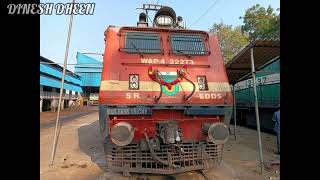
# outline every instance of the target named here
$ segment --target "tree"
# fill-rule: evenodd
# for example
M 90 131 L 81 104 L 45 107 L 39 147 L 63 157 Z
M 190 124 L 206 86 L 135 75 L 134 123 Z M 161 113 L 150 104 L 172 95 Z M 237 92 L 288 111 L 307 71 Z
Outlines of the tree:
M 233 28 L 232 25 L 227 25 L 222 22 L 218 23 L 214 23 L 214 24 L 210 30 L 210 32 L 216 33 L 219 39 L 220 48 L 221 48 L 224 59 L 225 64 L 226 64 L 238 53 L 239 53 L 242 48 L 249 43 L 249 37 L 246 33 L 242 33 L 241 28 L 241 26 L 237 26 Z
M 251 41 L 257 38 L 265 38 L 269 39 L 274 38 L 280 38 L 280 13 L 277 15 L 274 11 L 274 9 L 270 6 L 269 5 L 267 9 L 263 7 L 258 4 L 257 4 L 246 10 L 245 15 L 239 19 L 243 19 L 244 26 L 243 24 L 242 28 L 242 31 L 248 33 Z M 277 9 L 278 12 L 281 9 Z

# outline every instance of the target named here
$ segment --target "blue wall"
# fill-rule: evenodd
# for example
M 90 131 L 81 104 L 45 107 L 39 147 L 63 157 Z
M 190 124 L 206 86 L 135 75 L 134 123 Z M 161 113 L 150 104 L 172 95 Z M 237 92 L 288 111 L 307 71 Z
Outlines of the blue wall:
M 40 78 L 40 85 L 45 86 L 57 88 L 61 88 L 61 80 L 54 79 L 47 76 L 45 76 L 41 75 Z M 65 82 L 64 85 L 64 89 L 70 90 L 73 91 L 82 93 L 82 88 L 79 86 L 75 86 L 77 85 L 70 84 L 67 82 Z
M 63 70 L 58 67 L 55 67 L 58 65 L 42 64 L 41 63 L 41 58 L 44 59 L 46 59 L 42 57 L 40 57 L 40 85 L 45 86 L 56 88 L 61 88 L 61 80 L 63 72 L 61 71 Z M 82 93 L 83 92 L 81 87 L 82 83 L 80 77 L 75 76 L 71 74 L 67 70 L 67 73 L 65 77 L 64 89 Z
M 56 68 L 49 65 L 44 64 L 40 64 L 40 72 L 45 73 L 58 78 L 61 79 L 62 77 L 63 72 Z M 72 76 L 67 74 L 65 77 L 65 81 L 71 82 L 72 83 L 77 84 L 81 86 L 82 84 L 82 83 L 80 78 L 76 78 Z
M 99 61 L 95 59 L 85 55 L 78 52 L 77 55 L 77 64 L 75 67 L 75 73 L 80 76 L 81 76 L 82 85 L 83 87 L 87 86 L 94 87 L 100 87 L 101 76 L 102 70 L 102 62 Z

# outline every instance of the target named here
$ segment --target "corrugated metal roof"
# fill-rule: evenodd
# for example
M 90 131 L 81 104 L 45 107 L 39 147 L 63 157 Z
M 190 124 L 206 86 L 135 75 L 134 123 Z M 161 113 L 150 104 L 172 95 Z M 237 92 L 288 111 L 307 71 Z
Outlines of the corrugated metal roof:
M 62 72 L 63 71 L 63 67 L 57 64 L 53 64 L 56 63 L 42 56 L 40 56 L 40 62 L 52 63 L 54 63 L 49 65 L 58 69 Z M 80 78 L 81 77 L 71 71 L 67 69 L 66 70 L 67 74 L 76 78 Z
M 77 64 L 75 67 L 75 73 L 77 73 L 77 75 L 81 76 L 82 86 L 99 87 L 100 87 L 101 76 L 102 70 L 102 62 L 78 52 L 77 55 Z
M 102 65 L 102 62 L 99 61 L 93 58 L 81 53 L 77 52 L 77 64 L 97 64 Z
M 55 68 L 50 65 L 40 64 L 40 72 L 42 72 L 53 76 L 61 79 L 63 74 L 61 71 Z M 71 83 L 82 85 L 81 79 L 80 78 L 76 78 L 67 74 L 65 77 L 65 80 L 69 82 L 73 82 Z
M 49 77 L 40 75 L 40 85 L 45 86 L 47 86 L 57 88 L 61 88 L 61 81 L 55 80 L 57 79 L 53 79 Z M 82 88 L 79 86 L 78 86 L 65 82 L 64 85 L 64 89 L 70 90 L 73 91 L 82 93 Z
M 102 62 L 99 61 L 95 59 L 83 54 L 78 52 L 76 57 L 77 59 L 77 65 L 75 67 L 75 73 L 77 73 L 77 75 L 81 75 L 78 73 L 87 73 L 91 72 L 96 73 L 101 73 L 102 71 Z
M 272 59 L 276 58 L 276 57 L 280 56 L 280 40 L 278 39 L 257 39 L 246 46 L 229 62 L 226 66 L 227 71 L 230 84 L 234 84 L 241 78 L 251 72 L 250 48 L 253 48 L 254 60 L 255 68 L 257 69 L 261 66 L 265 64 Z

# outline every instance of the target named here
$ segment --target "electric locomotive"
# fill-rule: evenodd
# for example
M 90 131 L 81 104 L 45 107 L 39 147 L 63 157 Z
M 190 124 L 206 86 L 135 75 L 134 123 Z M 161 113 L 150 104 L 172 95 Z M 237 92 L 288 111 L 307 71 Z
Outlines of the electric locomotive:
M 136 27 L 123 27 L 109 26 L 105 32 L 105 50 L 99 98 L 99 120 L 107 164 L 109 169 L 130 175 L 130 172 L 143 173 L 171 174 L 195 170 L 201 170 L 210 168 L 220 164 L 224 145 L 229 136 L 229 122 L 231 117 L 233 98 L 219 45 L 217 35 L 203 31 L 187 29 L 184 24 L 181 15 L 177 17 L 175 11 L 170 7 L 158 5 L 144 4 L 142 9 L 146 12 L 140 14 Z M 148 21 L 150 10 L 156 11 L 153 23 Z

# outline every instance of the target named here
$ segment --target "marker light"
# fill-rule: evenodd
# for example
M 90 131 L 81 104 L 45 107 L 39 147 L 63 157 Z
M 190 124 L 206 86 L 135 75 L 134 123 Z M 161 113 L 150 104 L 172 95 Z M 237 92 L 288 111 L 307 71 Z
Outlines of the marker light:
M 129 74 L 129 89 L 134 90 L 138 90 L 139 88 L 139 75 L 135 74 L 131 74 L 130 76 Z
M 205 76 L 199 76 L 197 77 L 199 88 L 199 90 L 202 91 L 208 90 L 208 86 L 207 81 Z

